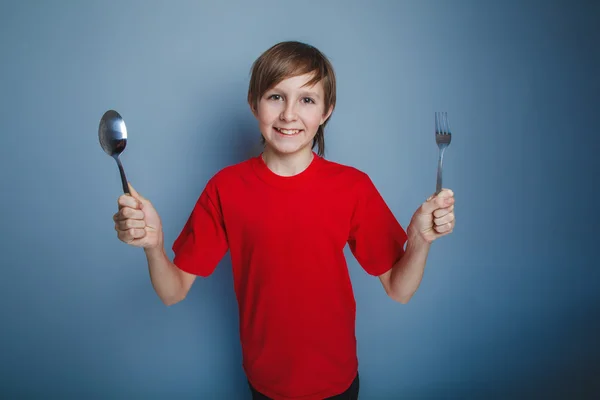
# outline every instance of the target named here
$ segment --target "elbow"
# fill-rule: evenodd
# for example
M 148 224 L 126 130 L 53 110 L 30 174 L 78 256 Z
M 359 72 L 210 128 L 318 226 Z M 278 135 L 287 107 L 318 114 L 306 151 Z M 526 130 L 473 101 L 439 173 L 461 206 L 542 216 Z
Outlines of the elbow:
M 162 290 L 155 290 L 160 299 L 166 307 L 172 306 L 184 300 L 189 292 L 189 287 L 190 286 L 186 287 L 180 277 L 179 285 L 173 285 L 169 287 L 163 287 Z M 156 285 L 154 289 L 158 289 Z
M 185 294 L 176 294 L 178 295 L 170 296 L 161 296 L 160 298 L 164 305 L 168 307 L 176 304 L 184 300 L 186 296 Z
M 165 298 L 161 299 L 164 305 L 168 307 L 172 306 L 178 303 L 181 300 L 167 299 L 163 299 Z
M 407 295 L 405 294 L 399 294 L 389 293 L 388 296 L 394 301 L 401 304 L 408 304 L 412 297 L 412 294 Z

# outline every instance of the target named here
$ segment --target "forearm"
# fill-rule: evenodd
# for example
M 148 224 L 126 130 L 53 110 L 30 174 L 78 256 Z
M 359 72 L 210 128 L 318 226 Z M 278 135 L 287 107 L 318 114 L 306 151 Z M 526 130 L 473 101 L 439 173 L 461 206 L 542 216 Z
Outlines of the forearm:
M 431 245 L 424 240 L 417 237 L 408 239 L 405 253 L 401 259 L 394 265 L 391 271 L 389 281 L 389 294 L 393 299 L 402 303 L 407 303 L 417 290 L 421 282 L 426 264 L 427 259 Z
M 163 245 L 157 248 L 151 249 L 145 249 L 146 258 L 147 258 L 150 277 L 154 289 L 164 304 L 171 305 L 183 300 L 186 294 L 184 288 L 182 276 L 177 266 L 170 261 L 165 252 Z

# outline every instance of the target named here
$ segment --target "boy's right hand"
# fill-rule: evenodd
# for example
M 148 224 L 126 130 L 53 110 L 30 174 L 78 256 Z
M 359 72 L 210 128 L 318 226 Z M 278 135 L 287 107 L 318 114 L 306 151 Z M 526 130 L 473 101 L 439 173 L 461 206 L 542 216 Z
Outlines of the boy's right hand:
M 122 194 L 118 199 L 119 211 L 113 217 L 118 238 L 125 243 L 137 247 L 141 247 L 146 249 L 155 248 L 162 246 L 163 238 L 162 227 L 159 215 L 152 205 L 150 201 L 144 198 L 136 192 L 134 188 L 128 183 L 131 195 Z

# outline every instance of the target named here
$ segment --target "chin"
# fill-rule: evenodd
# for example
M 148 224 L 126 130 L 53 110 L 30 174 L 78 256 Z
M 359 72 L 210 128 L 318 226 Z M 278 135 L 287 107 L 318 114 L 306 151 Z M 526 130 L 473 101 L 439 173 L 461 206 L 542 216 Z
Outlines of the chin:
M 311 151 L 312 142 L 308 144 L 297 145 L 289 144 L 284 144 L 274 143 L 267 141 L 266 144 L 270 149 L 276 153 L 284 155 L 289 155 L 303 152 L 307 152 Z
M 283 137 L 268 135 L 270 136 L 263 135 L 265 138 L 266 144 L 270 149 L 279 154 L 283 154 L 288 155 L 303 152 L 308 152 L 312 151 L 312 144 L 313 140 L 311 137 L 309 140 L 306 136 L 288 137 Z

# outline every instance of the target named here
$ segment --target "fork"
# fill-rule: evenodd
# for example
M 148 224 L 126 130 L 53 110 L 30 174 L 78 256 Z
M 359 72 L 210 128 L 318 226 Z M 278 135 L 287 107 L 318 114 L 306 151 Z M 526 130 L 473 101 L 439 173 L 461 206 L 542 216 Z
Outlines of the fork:
M 442 189 L 442 179 L 443 159 L 444 153 L 447 148 L 450 144 L 452 135 L 451 134 L 448 122 L 447 112 L 435 112 L 435 139 L 439 149 L 439 153 L 437 173 L 437 179 L 436 190 L 435 195 L 439 194 Z

